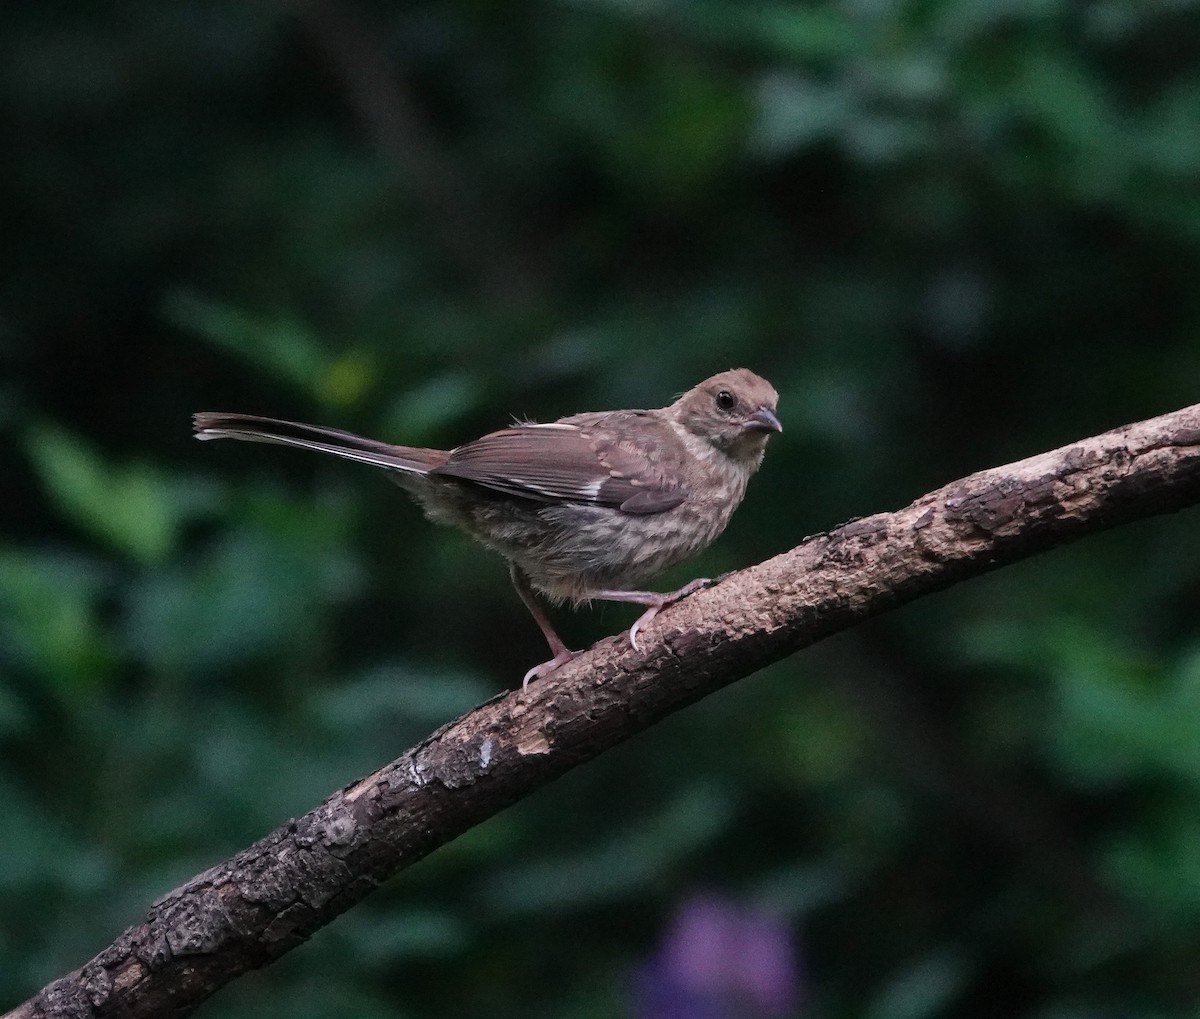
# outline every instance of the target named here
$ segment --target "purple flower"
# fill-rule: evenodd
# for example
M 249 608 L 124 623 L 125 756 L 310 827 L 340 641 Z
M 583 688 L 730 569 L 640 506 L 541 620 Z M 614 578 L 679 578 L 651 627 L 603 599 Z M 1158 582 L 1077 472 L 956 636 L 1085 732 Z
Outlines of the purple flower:
M 677 911 L 658 953 L 638 972 L 635 988 L 636 1019 L 772 1019 L 796 1013 L 799 1002 L 799 977 L 795 946 L 790 929 L 777 918 L 717 896 L 699 896 L 685 902 Z

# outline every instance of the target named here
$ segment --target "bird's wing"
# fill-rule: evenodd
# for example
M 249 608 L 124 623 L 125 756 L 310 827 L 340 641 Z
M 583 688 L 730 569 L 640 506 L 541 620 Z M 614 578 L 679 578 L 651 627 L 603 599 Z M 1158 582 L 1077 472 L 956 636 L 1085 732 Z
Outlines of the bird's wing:
M 661 428 L 643 427 L 626 437 L 627 428 L 598 423 L 586 425 L 559 423 L 551 424 L 521 424 L 485 436 L 451 451 L 446 460 L 429 473 L 469 481 L 506 494 L 537 501 L 586 503 L 617 508 L 630 514 L 655 514 L 671 509 L 683 502 L 688 494 L 673 463 L 671 438 Z

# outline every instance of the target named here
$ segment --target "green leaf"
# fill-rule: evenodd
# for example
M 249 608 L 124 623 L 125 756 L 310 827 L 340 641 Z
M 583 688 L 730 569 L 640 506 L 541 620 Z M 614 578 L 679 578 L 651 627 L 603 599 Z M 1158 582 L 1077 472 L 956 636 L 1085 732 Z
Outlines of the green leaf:
M 262 370 L 269 377 L 284 379 L 322 404 L 340 406 L 355 404 L 374 388 L 377 375 L 374 360 L 368 352 L 360 351 L 334 356 L 315 332 L 296 318 L 283 315 L 272 317 L 254 315 L 190 291 L 180 290 L 169 295 L 164 306 L 165 315 L 178 326 Z
M 860 23 L 847 13 L 830 5 L 768 4 L 740 5 L 704 0 L 681 5 L 678 12 L 681 23 L 719 43 L 745 44 L 765 55 L 800 61 L 832 60 L 850 56 L 865 45 Z
M 83 688 L 93 687 L 112 673 L 117 657 L 111 638 L 99 620 L 99 603 L 111 583 L 108 572 L 95 564 L 77 557 L 4 548 L 0 555 L 0 637 L 15 660 L 54 682 L 61 692 L 72 694 Z M 19 716 L 9 720 L 19 723 Z
M 401 441 L 412 444 L 424 441 L 478 408 L 482 402 L 483 391 L 480 379 L 473 373 L 458 372 L 435 377 L 418 386 L 408 389 L 392 402 L 385 416 L 383 428 L 385 434 L 402 437 Z
M 410 960 L 424 960 L 452 955 L 462 951 L 469 941 L 469 926 L 447 911 L 411 908 L 384 913 L 361 911 L 354 912 L 340 927 L 339 934 L 352 942 L 355 957 L 368 966 L 389 969 Z
M 31 431 L 26 445 L 34 466 L 54 503 L 63 514 L 107 545 L 146 565 L 164 561 L 176 547 L 182 505 L 189 505 L 191 500 L 179 500 L 167 474 L 141 462 L 119 465 L 106 462 L 92 446 L 59 428 L 45 426 Z
M 947 1007 L 963 990 L 969 979 L 973 968 L 968 959 L 957 949 L 944 948 L 932 952 L 889 981 L 865 1013 L 868 1019 L 917 1019 L 944 1014 Z
M 1104 866 L 1112 881 L 1133 900 L 1149 907 L 1158 918 L 1185 924 L 1193 931 L 1200 918 L 1200 814 L 1192 796 L 1165 802 L 1147 811 L 1104 851 Z
M 727 792 L 712 786 L 693 786 L 682 791 L 659 815 L 638 826 L 619 833 L 582 854 L 533 862 L 503 871 L 489 884 L 488 899 L 499 915 L 528 915 L 543 911 L 568 910 L 617 896 L 633 894 L 657 877 L 671 872 L 683 859 L 702 848 L 727 827 L 736 807 Z

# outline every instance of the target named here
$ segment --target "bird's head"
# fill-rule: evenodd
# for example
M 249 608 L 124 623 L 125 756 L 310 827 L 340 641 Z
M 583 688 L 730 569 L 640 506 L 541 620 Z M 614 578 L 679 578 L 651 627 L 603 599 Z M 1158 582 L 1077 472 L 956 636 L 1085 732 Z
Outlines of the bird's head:
M 783 431 L 776 413 L 778 394 L 769 382 L 747 369 L 739 368 L 716 374 L 685 393 L 668 409 L 673 419 L 690 432 L 707 442 L 739 464 L 756 467 L 761 462 L 767 441 L 772 433 Z

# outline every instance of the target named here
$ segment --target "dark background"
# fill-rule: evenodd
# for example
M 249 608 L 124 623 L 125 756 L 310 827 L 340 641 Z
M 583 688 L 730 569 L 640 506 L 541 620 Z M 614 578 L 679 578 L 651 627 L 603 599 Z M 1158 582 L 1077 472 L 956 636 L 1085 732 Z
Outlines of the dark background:
M 953 478 L 1195 401 L 1200 365 L 1200 4 L 1125 0 L 868 0 L 799 4 L 701 0 L 287 5 L 220 0 L 102 4 L 50 0 L 0 11 L 0 477 L 0 1009 L 88 959 L 164 892 L 392 757 L 453 715 L 514 684 L 545 650 L 495 558 L 427 523 L 379 473 L 278 448 L 192 442 L 188 416 L 197 409 L 267 412 L 416 444 L 452 445 L 521 416 L 660 404 L 712 372 L 744 363 L 776 384 L 784 426 L 733 525 L 713 549 L 662 584 L 751 564 L 849 517 L 895 508 Z M 1149 1018 L 1195 1015 L 1200 969 L 1200 520 L 1194 512 L 1133 525 L 929 598 L 788 660 L 676 717 L 444 848 L 267 971 L 242 979 L 203 1008 L 205 1017 L 482 1015 Z M 648 1002 L 645 985 L 676 915 L 700 897 L 786 932 L 774 975 L 795 989 L 773 1000 L 729 985 Z M 554 616 L 576 647 L 628 625 L 636 610 L 613 605 Z

